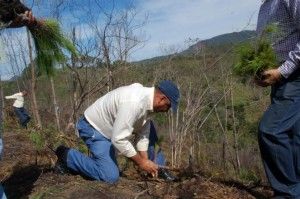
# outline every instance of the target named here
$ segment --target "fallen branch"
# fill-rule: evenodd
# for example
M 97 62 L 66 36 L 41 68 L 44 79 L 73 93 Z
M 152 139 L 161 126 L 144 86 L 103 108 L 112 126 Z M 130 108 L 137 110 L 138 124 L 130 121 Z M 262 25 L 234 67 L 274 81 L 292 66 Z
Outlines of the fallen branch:
M 175 171 L 182 171 L 182 169 L 178 168 L 171 167 L 167 166 L 160 166 L 159 164 L 159 168 L 168 169 L 166 170 Z
M 149 189 L 145 189 L 147 190 L 143 190 L 142 192 L 137 193 L 135 197 L 133 198 L 136 199 L 137 199 L 148 191 L 149 191 Z

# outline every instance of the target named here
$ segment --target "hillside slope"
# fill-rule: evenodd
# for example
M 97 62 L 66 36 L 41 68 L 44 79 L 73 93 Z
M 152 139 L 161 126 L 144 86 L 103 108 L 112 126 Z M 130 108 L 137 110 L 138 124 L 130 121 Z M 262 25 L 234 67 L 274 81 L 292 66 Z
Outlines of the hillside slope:
M 58 198 L 78 198 L 82 199 L 105 198 L 184 198 L 220 198 L 241 199 L 264 198 L 270 195 L 270 191 L 260 187 L 252 187 L 237 183 L 225 182 L 221 182 L 203 177 L 199 172 L 188 173 L 184 168 L 182 171 L 175 174 L 180 178 L 180 182 L 168 183 L 161 180 L 143 177 L 136 172 L 133 168 L 126 170 L 118 183 L 114 185 L 107 185 L 109 184 L 94 181 L 86 180 L 79 176 L 65 175 L 61 175 L 54 172 L 52 168 L 55 158 L 52 152 L 47 150 L 38 152 L 34 150 L 34 146 L 28 137 L 27 132 L 5 132 L 4 136 L 5 144 L 5 152 L 0 168 L 0 174 L 7 196 L 12 199 L 17 198 L 47 199 Z

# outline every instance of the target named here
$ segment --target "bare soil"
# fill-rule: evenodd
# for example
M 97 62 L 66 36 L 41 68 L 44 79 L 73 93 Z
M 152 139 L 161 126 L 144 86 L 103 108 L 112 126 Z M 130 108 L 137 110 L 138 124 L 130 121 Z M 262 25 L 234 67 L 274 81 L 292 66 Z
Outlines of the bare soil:
M 174 172 L 181 179 L 177 182 L 168 183 L 158 179 L 147 178 L 139 174 L 133 169 L 129 169 L 125 171 L 117 184 L 111 185 L 104 183 L 84 179 L 80 176 L 68 175 L 62 175 L 55 173 L 52 168 L 56 160 L 54 154 L 50 150 L 46 150 L 37 152 L 27 135 L 28 131 L 20 131 L 19 133 L 13 132 L 6 132 L 4 135 L 4 145 L 5 149 L 2 160 L 0 163 L 0 180 L 1 180 L 8 198 L 32 198 L 36 199 L 43 198 L 68 198 L 72 199 L 77 198 L 83 199 L 106 198 L 114 198 L 118 199 L 131 198 L 142 198 L 146 199 L 159 198 L 171 199 L 176 198 L 184 198 L 188 199 L 195 198 L 199 198 L 203 199 L 210 198 L 246 199 L 259 198 L 267 198 L 273 194 L 268 187 L 245 185 L 237 182 L 227 181 L 220 181 L 203 177 L 200 173 Z

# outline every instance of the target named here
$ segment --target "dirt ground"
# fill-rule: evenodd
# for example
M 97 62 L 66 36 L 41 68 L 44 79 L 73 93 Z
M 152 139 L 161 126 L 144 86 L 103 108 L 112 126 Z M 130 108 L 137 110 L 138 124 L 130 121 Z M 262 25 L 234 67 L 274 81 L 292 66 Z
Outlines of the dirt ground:
M 25 132 L 10 132 L 4 134 L 4 146 L 5 148 L 2 161 L 0 163 L 0 178 L 8 198 L 32 198 L 36 199 L 45 198 L 69 198 L 75 199 L 114 198 L 118 199 L 131 198 L 146 198 L 144 199 L 161 198 L 169 199 L 178 198 L 188 199 L 195 198 L 214 198 L 218 199 L 222 198 L 235 199 L 268 198 L 272 193 L 268 187 L 246 185 L 236 182 L 222 182 L 204 177 L 198 173 L 191 173 L 187 174 L 187 172 L 175 173 L 181 179 L 177 182 L 167 183 L 161 180 L 143 177 L 132 169 L 124 172 L 118 183 L 113 185 L 84 179 L 80 176 L 64 175 L 56 174 L 52 168 L 56 160 L 52 151 L 48 150 L 37 152 Z

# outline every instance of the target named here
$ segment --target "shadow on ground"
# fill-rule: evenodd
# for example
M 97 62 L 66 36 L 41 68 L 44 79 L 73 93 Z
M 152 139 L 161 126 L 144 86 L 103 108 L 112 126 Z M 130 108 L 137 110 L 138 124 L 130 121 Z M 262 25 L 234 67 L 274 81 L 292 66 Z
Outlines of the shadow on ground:
M 29 166 L 19 168 L 15 168 L 11 176 L 6 179 L 3 183 L 4 188 L 6 194 L 9 199 L 13 199 L 28 198 L 28 196 L 31 192 L 34 187 L 34 183 L 36 182 L 43 172 L 43 169 L 37 166 L 33 165 L 27 165 Z

